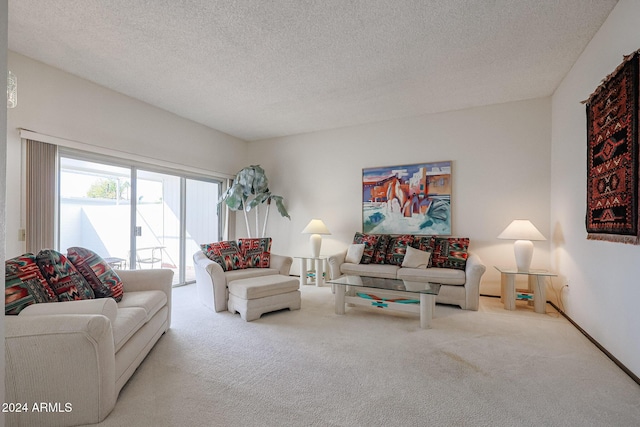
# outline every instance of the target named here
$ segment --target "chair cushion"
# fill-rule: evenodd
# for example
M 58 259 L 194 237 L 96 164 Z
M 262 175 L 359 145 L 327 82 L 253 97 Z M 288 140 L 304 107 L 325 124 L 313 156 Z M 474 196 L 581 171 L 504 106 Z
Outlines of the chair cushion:
M 208 258 L 216 262 L 226 271 L 236 270 L 245 268 L 244 260 L 237 243 L 234 241 L 222 241 L 220 242 L 215 242 L 207 244 L 202 244 L 201 248 Z
M 257 277 L 271 275 L 279 275 L 279 270 L 272 268 L 250 268 L 248 269 L 229 271 L 225 273 L 227 279 L 227 283 L 236 280 L 254 277 Z
M 26 307 L 34 303 L 57 302 L 58 298 L 44 278 L 36 263 L 36 259 L 33 254 L 29 253 L 10 259 L 5 262 L 5 315 L 17 315 Z
M 84 278 L 67 258 L 66 256 L 52 249 L 44 249 L 39 252 L 36 257 L 36 262 L 46 281 L 57 296 L 59 301 L 68 301 L 88 299 L 94 299 L 95 295 L 91 287 Z
M 245 268 L 269 268 L 270 264 L 270 254 L 272 239 L 270 238 L 242 238 L 238 240 L 239 244 L 239 248 L 243 258 Z
M 120 278 L 106 261 L 96 253 L 91 250 L 80 247 L 72 247 L 67 249 L 67 256 L 69 260 L 83 276 L 93 290 L 96 298 L 105 298 L 112 297 L 117 303 L 122 299 L 123 291 L 123 284 Z
M 228 284 L 229 292 L 232 295 L 247 300 L 261 298 L 296 291 L 299 287 L 299 280 L 293 277 L 278 275 L 270 275 L 259 277 L 235 280 Z

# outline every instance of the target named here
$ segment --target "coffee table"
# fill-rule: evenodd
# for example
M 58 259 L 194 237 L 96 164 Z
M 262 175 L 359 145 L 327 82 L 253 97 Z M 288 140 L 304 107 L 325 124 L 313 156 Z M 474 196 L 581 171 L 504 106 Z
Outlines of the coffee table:
M 419 282 L 396 279 L 346 275 L 326 282 L 335 286 L 335 313 L 341 315 L 345 314 L 345 304 L 359 305 L 420 314 L 420 328 L 430 328 L 435 306 L 435 298 L 440 289 L 440 284 L 425 282 Z M 407 296 L 399 299 L 399 294 Z

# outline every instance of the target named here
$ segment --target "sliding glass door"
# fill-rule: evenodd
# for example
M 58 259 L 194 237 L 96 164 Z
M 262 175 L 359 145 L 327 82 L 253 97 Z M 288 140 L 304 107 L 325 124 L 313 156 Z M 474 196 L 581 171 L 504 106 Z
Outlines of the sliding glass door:
M 117 268 L 141 269 L 156 268 L 169 268 L 174 270 L 174 284 L 184 284 L 195 280 L 192 257 L 201 244 L 219 240 L 221 226 L 218 215 L 217 202 L 221 188 L 221 182 L 210 178 L 189 176 L 172 171 L 151 170 L 133 165 L 124 165 L 112 160 L 103 160 L 72 153 L 62 153 L 60 157 L 59 202 L 59 247 L 62 252 L 72 246 L 80 246 L 92 249 Z

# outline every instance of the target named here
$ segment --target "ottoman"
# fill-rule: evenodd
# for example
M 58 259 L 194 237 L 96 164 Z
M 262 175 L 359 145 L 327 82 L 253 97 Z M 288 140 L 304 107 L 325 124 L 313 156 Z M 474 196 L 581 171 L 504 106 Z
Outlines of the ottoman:
M 301 299 L 299 289 L 299 280 L 295 277 L 279 275 L 268 275 L 231 281 L 228 285 L 229 292 L 228 307 L 228 311 L 235 314 L 237 311 L 246 322 L 258 319 L 263 314 L 269 312 L 288 308 L 293 311 L 301 308 Z

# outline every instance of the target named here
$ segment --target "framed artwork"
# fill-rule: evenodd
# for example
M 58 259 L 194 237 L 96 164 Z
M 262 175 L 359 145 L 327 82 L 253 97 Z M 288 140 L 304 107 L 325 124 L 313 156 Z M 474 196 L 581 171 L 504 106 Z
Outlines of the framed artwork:
M 362 217 L 364 233 L 381 234 L 447 235 L 451 235 L 451 194 L 452 184 L 451 161 L 370 168 L 362 169 Z

